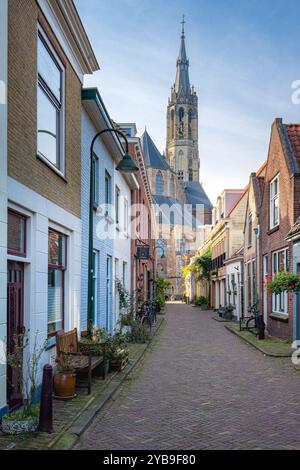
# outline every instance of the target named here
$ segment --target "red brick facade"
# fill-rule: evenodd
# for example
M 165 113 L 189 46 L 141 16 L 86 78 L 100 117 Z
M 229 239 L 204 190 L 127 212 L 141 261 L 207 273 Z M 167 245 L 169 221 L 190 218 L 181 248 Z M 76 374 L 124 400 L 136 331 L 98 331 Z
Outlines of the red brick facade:
M 283 125 L 281 119 L 276 119 L 272 126 L 270 144 L 262 197 L 262 204 L 260 212 L 260 247 L 261 259 L 267 255 L 267 274 L 272 275 L 272 256 L 274 252 L 283 249 L 288 249 L 288 254 L 287 261 L 288 269 L 293 270 L 293 248 L 292 243 L 287 240 L 288 233 L 295 222 L 300 212 L 300 180 L 293 165 L 297 165 L 297 156 L 293 150 L 293 146 L 290 141 L 289 130 L 289 126 Z M 267 311 L 267 329 L 270 335 L 282 338 L 293 339 L 293 294 L 288 294 L 288 308 L 286 314 L 283 315 L 273 312 L 272 300 L 272 296 L 268 291 L 265 299 L 267 299 L 267 306 L 262 295 L 260 306 Z M 279 174 L 279 225 L 270 230 L 270 182 Z M 263 273 L 262 263 L 260 263 L 260 278 L 262 283 L 265 281 Z

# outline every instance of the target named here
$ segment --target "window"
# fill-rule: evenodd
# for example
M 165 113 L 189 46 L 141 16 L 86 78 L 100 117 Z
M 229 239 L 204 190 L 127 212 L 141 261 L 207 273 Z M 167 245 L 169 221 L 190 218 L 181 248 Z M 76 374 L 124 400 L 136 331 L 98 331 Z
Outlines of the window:
M 171 139 L 174 139 L 174 110 L 172 110 L 171 113 L 171 118 L 170 127 L 171 127 L 170 131 Z
M 174 176 L 172 175 L 170 179 L 170 195 L 171 197 L 175 197 L 175 187 Z
M 192 138 L 192 125 L 193 111 L 191 110 L 189 110 L 188 117 L 188 134 L 189 138 Z
M 126 275 L 127 263 L 125 262 L 123 262 L 122 278 L 123 285 L 125 288 L 126 284 Z
M 252 214 L 253 213 L 249 212 L 248 219 L 248 246 L 249 248 L 252 244 L 252 237 L 253 229 L 252 218 Z
M 49 230 L 48 241 L 48 334 L 51 336 L 64 327 L 64 281 L 66 265 L 66 259 L 67 237 L 53 230 Z
M 156 194 L 159 195 L 163 195 L 164 189 L 164 182 L 162 173 L 159 171 L 156 176 Z
M 116 225 L 119 225 L 120 219 L 119 221 L 120 215 L 120 191 L 118 187 L 116 185 L 115 190 L 115 219 Z
M 271 181 L 270 186 L 270 229 L 271 229 L 279 225 L 279 174 L 276 178 Z
M 184 118 L 184 110 L 185 109 L 181 108 L 179 110 L 179 121 L 182 122 Z
M 272 253 L 272 274 L 274 275 L 279 272 L 288 270 L 288 248 L 280 251 Z M 288 314 L 288 292 L 284 292 L 279 294 L 272 294 L 272 308 L 273 312 L 277 313 Z
M 111 213 L 111 178 L 110 174 L 106 171 L 105 172 L 105 199 L 106 211 L 106 215 L 110 215 Z
M 250 261 L 247 265 L 247 293 L 248 307 L 251 307 L 252 305 L 252 283 L 251 268 L 251 264 Z
M 125 197 L 124 199 L 124 232 L 127 233 L 128 233 L 128 201 Z
M 191 169 L 189 169 L 189 180 L 190 182 L 193 181 L 193 170 Z
M 38 60 L 38 80 L 37 103 L 37 112 L 38 138 L 37 147 L 38 155 L 58 169 L 59 171 L 64 172 L 63 143 L 64 138 L 63 133 L 64 95 L 64 68 L 46 37 L 39 29 L 38 40 Z
M 257 300 L 257 296 L 256 279 L 256 262 L 257 261 L 253 260 L 252 265 L 252 290 L 253 302 L 254 304 Z
M 8 232 L 7 234 L 8 238 L 7 243 L 8 241 L 8 253 L 15 256 L 26 256 L 26 217 L 17 213 L 13 211 L 9 210 L 8 213 Z
M 98 251 L 93 251 L 93 262 L 92 266 L 93 272 L 93 282 L 92 286 L 93 296 L 93 305 L 94 309 L 93 316 L 93 325 L 97 325 L 98 313 L 98 297 L 97 293 L 98 281 L 98 259 L 99 255 Z
M 179 181 L 183 181 L 184 179 L 184 172 L 182 171 L 178 171 L 178 179 Z
M 95 208 L 97 208 L 99 204 L 99 162 L 98 158 L 94 153 L 92 161 L 92 175 L 93 195 L 93 204 Z

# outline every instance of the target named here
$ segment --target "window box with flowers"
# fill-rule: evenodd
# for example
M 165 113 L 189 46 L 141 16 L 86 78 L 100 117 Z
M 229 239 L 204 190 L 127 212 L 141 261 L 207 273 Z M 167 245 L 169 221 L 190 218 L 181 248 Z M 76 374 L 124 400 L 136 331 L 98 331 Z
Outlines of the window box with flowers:
M 300 275 L 296 273 L 290 272 L 282 271 L 277 273 L 273 276 L 268 276 L 266 281 L 266 285 L 269 291 L 273 294 L 280 294 L 286 292 L 300 292 Z

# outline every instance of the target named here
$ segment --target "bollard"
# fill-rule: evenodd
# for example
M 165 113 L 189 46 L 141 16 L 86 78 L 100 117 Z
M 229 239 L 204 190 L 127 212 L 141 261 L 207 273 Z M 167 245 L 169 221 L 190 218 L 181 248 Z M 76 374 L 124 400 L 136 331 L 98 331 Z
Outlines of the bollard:
M 53 429 L 53 369 L 51 365 L 47 364 L 43 367 L 43 372 L 42 389 L 40 406 L 39 429 L 40 432 L 51 432 Z
M 265 325 L 263 317 L 263 315 L 259 315 L 258 324 L 258 336 L 259 340 L 264 340 L 265 338 Z

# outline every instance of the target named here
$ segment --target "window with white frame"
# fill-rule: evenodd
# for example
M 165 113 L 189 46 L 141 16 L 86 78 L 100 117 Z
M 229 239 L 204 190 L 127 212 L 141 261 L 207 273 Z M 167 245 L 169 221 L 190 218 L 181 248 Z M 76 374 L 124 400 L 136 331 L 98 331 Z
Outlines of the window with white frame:
M 111 215 L 111 204 L 112 200 L 111 189 L 111 178 L 110 174 L 106 171 L 105 172 L 105 205 L 106 207 L 105 212 L 107 216 Z
M 95 208 L 97 208 L 99 204 L 99 162 L 98 158 L 94 153 L 92 161 L 92 182 L 93 200 L 93 204 Z
M 124 232 L 127 233 L 128 233 L 128 215 L 129 217 L 128 212 L 128 201 L 125 197 L 124 200 Z
M 270 229 L 274 228 L 279 225 L 279 175 L 277 175 L 270 183 Z
M 120 221 L 120 190 L 117 185 L 115 188 L 115 222 L 117 226 L 119 225 Z
M 252 239 L 253 227 L 252 218 L 252 214 L 253 213 L 249 212 L 248 217 L 248 246 L 249 248 L 252 244 Z
M 53 336 L 59 330 L 64 329 L 64 313 L 65 291 L 65 273 L 67 265 L 67 237 L 64 235 L 49 228 L 48 241 L 48 335 Z
M 39 157 L 41 157 L 56 168 L 62 173 L 64 173 L 64 100 L 65 102 L 64 89 L 65 69 L 54 50 L 50 42 L 40 27 L 38 33 L 37 61 L 38 75 L 37 104 L 37 131 L 38 135 L 37 146 L 37 152 Z
M 279 251 L 272 253 L 272 274 L 275 275 L 279 272 L 288 270 L 288 249 L 284 249 Z M 284 292 L 279 294 L 272 294 L 272 311 L 275 313 L 288 314 L 288 292 Z

